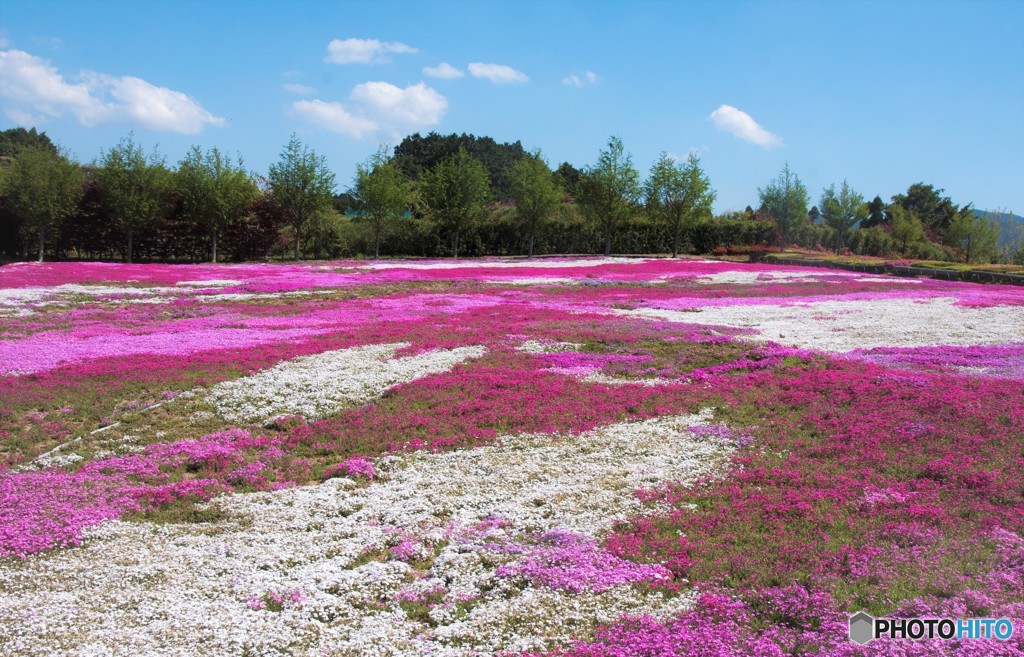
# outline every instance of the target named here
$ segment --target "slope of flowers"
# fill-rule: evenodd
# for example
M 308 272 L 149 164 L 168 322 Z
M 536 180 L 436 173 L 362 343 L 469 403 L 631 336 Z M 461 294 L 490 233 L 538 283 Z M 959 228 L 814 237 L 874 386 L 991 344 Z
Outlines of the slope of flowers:
M 1024 627 L 1024 289 L 807 269 L 690 260 L 554 259 L 174 266 L 52 263 L 0 266 L 0 654 L 145 654 L 530 655 L 1021 654 L 1021 631 L 1009 641 L 877 641 L 859 648 L 845 638 L 849 611 L 910 616 L 1005 616 Z

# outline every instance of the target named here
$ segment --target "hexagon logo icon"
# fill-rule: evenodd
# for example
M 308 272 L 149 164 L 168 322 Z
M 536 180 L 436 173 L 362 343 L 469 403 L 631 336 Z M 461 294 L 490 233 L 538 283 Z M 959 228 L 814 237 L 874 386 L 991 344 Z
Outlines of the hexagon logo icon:
M 864 645 L 870 642 L 874 637 L 874 618 L 862 611 L 861 611 L 849 617 L 849 639 L 854 642 L 860 645 Z

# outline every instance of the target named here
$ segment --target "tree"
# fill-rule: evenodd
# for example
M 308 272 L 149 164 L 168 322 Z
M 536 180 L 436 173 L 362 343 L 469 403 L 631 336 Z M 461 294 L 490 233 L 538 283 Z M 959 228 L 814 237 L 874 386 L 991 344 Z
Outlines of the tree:
M 23 221 L 23 225 L 29 234 L 34 233 L 38 241 L 38 261 L 43 262 L 47 236 L 57 230 L 64 219 L 74 213 L 83 194 L 84 178 L 80 167 L 63 153 L 56 152 L 45 144 L 33 144 L 19 149 L 4 172 L 2 180 L 2 188 L 7 197 L 8 208 Z
M 645 194 L 648 208 L 670 226 L 673 234 L 673 244 L 672 257 L 678 256 L 683 226 L 702 216 L 710 216 L 716 193 L 711 188 L 709 180 L 700 167 L 699 157 L 694 153 L 690 154 L 686 164 L 678 163 L 664 151 L 653 166 L 648 180 L 645 186 Z
M 528 258 L 533 256 L 535 237 L 537 225 L 548 217 L 562 200 L 563 194 L 557 185 L 550 168 L 538 150 L 514 164 L 509 175 L 511 186 L 511 195 L 516 203 L 516 213 L 527 223 L 529 232 L 528 245 Z
M 270 167 L 267 178 L 270 195 L 283 208 L 289 223 L 295 231 L 294 258 L 299 260 L 302 235 L 308 222 L 317 214 L 331 208 L 335 184 L 335 175 L 327 167 L 325 159 L 306 146 L 293 134 L 282 152 L 280 161 Z
M 867 205 L 867 216 L 861 223 L 861 228 L 869 228 L 882 225 L 886 222 L 886 205 L 878 195 Z
M 208 232 L 210 236 L 210 261 L 216 264 L 218 238 L 231 224 L 239 218 L 259 195 L 259 191 L 251 177 L 246 173 L 240 161 L 237 166 L 215 147 L 204 155 L 199 147 L 195 145 L 180 163 L 175 176 L 175 187 L 181 197 L 184 215 L 193 223 Z
M 791 172 L 787 163 L 777 179 L 771 182 L 763 188 L 759 188 L 758 191 L 763 210 L 773 218 L 779 230 L 779 243 L 781 251 L 785 244 L 790 242 L 794 233 L 799 230 L 806 218 L 809 198 L 806 188 L 795 173 Z
M 867 216 L 867 208 L 862 195 L 854 191 L 844 179 L 838 195 L 833 184 L 824 190 L 819 202 L 821 215 L 826 223 L 833 231 L 836 243 L 836 251 L 848 245 L 852 232 L 859 222 L 863 221 Z
M 889 211 L 891 231 L 890 235 L 899 245 L 900 254 L 907 257 L 909 248 L 924 239 L 924 229 L 920 218 L 912 212 L 905 209 L 901 206 L 895 206 Z
M 577 195 L 578 191 L 578 186 L 583 174 L 579 169 L 567 162 L 563 162 L 556 170 L 554 174 L 558 185 L 564 190 L 565 194 L 574 199 Z
M 936 189 L 931 185 L 927 185 L 923 183 L 915 183 L 910 186 L 906 194 L 897 194 L 892 197 L 892 203 L 916 214 L 921 220 L 924 226 L 929 229 L 935 234 L 941 234 L 957 216 L 959 208 L 947 197 L 941 197 L 943 189 Z
M 404 138 L 394 150 L 395 162 L 410 180 L 418 180 L 442 161 L 458 153 L 460 148 L 482 164 L 488 172 L 490 190 L 493 197 L 502 202 L 511 198 L 511 185 L 509 174 L 513 165 L 528 155 L 520 142 L 508 143 L 498 143 L 491 137 L 478 137 L 472 134 L 459 134 L 441 135 L 431 132 L 425 138 L 417 133 Z
M 974 212 L 968 207 L 959 212 L 949 224 L 944 234 L 946 244 L 962 251 L 965 263 L 980 262 L 990 262 L 996 256 L 1000 231 L 997 223 L 987 218 L 975 216 Z
M 40 133 L 34 127 L 28 130 L 22 127 L 18 127 L 0 131 L 0 160 L 14 157 L 24 148 L 30 146 L 40 146 L 48 150 L 54 155 L 60 155 L 59 150 L 44 132 Z
M 448 227 L 452 234 L 452 249 L 454 258 L 458 258 L 459 239 L 461 230 L 472 221 L 483 215 L 485 203 L 490 195 L 487 170 L 480 162 L 468 154 L 465 149 L 461 148 L 457 153 L 443 160 L 423 176 L 421 194 L 430 215 Z
M 625 153 L 622 140 L 616 136 L 609 137 L 607 150 L 600 151 L 597 164 L 586 168 L 578 186 L 578 202 L 584 213 L 604 229 L 605 239 L 604 255 L 610 255 L 612 234 L 617 223 L 629 217 L 641 194 L 639 174 L 632 164 L 631 156 Z
M 102 155 L 98 164 L 98 175 L 101 182 L 103 202 L 112 217 L 127 236 L 127 263 L 133 262 L 135 235 L 155 224 L 165 209 L 165 194 L 169 186 L 169 174 L 162 159 L 155 150 L 147 158 L 140 145 L 136 145 L 131 134 L 117 145 Z
M 370 157 L 366 163 L 357 165 L 354 189 L 356 199 L 374 224 L 374 259 L 379 258 L 382 226 L 387 219 L 400 217 L 410 204 L 413 196 L 412 187 L 403 174 L 392 157 L 388 156 L 388 148 L 382 145 L 377 153 Z

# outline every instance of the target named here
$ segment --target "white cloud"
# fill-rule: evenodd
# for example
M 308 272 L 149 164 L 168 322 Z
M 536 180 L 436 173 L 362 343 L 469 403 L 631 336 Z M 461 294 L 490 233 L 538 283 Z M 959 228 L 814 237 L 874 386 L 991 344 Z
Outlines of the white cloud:
M 188 134 L 198 134 L 207 124 L 219 127 L 226 125 L 225 120 L 213 115 L 184 93 L 153 85 L 139 78 L 127 76 L 119 78 L 105 76 L 111 95 L 119 101 L 114 114 L 125 114 L 143 126 L 155 130 L 164 130 Z
M 782 139 L 761 127 L 749 114 L 732 106 L 723 104 L 711 113 L 709 117 L 717 128 L 731 133 L 740 138 L 766 148 L 783 145 Z
M 328 55 L 324 58 L 325 62 L 339 64 L 361 63 L 365 64 L 376 63 L 385 63 L 390 61 L 389 53 L 404 54 L 416 54 L 417 49 L 400 42 L 384 42 L 374 39 L 364 39 L 350 38 L 344 40 L 334 39 L 328 43 Z
M 445 62 L 441 62 L 437 67 L 427 67 L 423 68 L 423 73 L 427 76 L 444 79 L 451 79 L 464 77 L 465 73 L 461 70 Z
M 523 83 L 529 80 L 528 76 L 524 73 L 511 67 L 497 64 L 476 62 L 469 64 L 468 68 L 471 75 L 475 77 L 487 79 L 495 83 Z
M 294 102 L 292 107 L 296 114 L 325 129 L 359 139 L 386 133 L 391 136 L 397 136 L 405 131 L 424 128 L 438 124 L 443 118 L 448 106 L 446 98 L 421 82 L 403 89 L 389 83 L 377 81 L 358 84 L 353 90 L 350 97 L 354 103 L 349 107 L 337 102 L 325 102 L 318 100 Z
M 0 95 L 9 105 L 6 114 L 15 121 L 34 116 L 58 117 L 70 112 L 84 125 L 124 122 L 156 130 L 194 134 L 200 132 L 206 125 L 225 126 L 224 119 L 214 116 L 186 94 L 164 87 L 159 87 L 139 78 L 129 76 L 119 77 L 87 71 L 80 73 L 78 82 L 69 82 L 47 61 L 23 51 L 12 49 L 0 52 Z
M 447 108 L 446 98 L 422 82 L 402 89 L 386 82 L 368 82 L 356 86 L 352 93 L 352 99 L 362 103 L 382 124 L 415 127 L 426 127 L 440 122 Z
M 312 87 L 305 85 L 294 83 L 288 83 L 282 86 L 284 90 L 290 93 L 298 95 L 311 95 L 316 93 L 316 89 Z
M 583 76 L 573 74 L 563 79 L 562 82 L 568 86 L 581 87 L 594 84 L 599 80 L 599 76 L 592 71 L 588 71 L 581 75 Z
M 333 132 L 344 134 L 358 139 L 373 133 L 377 130 L 377 124 L 371 120 L 353 115 L 340 103 L 330 103 L 315 99 L 311 101 L 304 100 L 296 101 L 292 106 L 294 111 L 301 116 L 311 122 Z

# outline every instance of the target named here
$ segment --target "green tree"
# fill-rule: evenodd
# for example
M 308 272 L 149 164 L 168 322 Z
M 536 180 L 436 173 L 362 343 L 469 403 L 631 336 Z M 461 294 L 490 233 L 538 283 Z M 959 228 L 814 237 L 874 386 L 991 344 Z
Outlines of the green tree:
M 511 185 L 509 174 L 513 165 L 528 155 L 520 142 L 508 143 L 498 143 L 489 137 L 478 137 L 472 134 L 458 134 L 442 135 L 432 132 L 425 137 L 417 133 L 406 137 L 396 146 L 394 153 L 396 163 L 410 180 L 420 180 L 423 175 L 445 159 L 457 154 L 460 148 L 482 164 L 488 172 L 490 189 L 492 197 L 502 202 L 511 198 Z
M 876 226 L 880 226 L 886 223 L 886 205 L 878 195 L 867 205 L 867 215 L 860 225 L 861 228 L 870 228 Z
M 194 146 L 180 163 L 174 178 L 174 185 L 181 198 L 184 215 L 196 225 L 210 234 L 210 261 L 216 264 L 218 238 L 232 223 L 240 218 L 259 194 L 256 184 L 243 168 L 241 161 L 236 165 L 215 147 L 204 155 L 199 146 Z
M 984 263 L 991 262 L 998 252 L 998 246 L 1000 231 L 997 223 L 985 217 L 977 217 L 970 208 L 965 208 L 957 213 L 944 232 L 944 240 L 946 244 L 959 250 L 963 255 L 965 263 Z
M 84 179 L 81 168 L 64 154 L 56 151 L 44 144 L 34 144 L 20 148 L 9 164 L 5 166 L 0 186 L 7 197 L 7 206 L 15 215 L 21 218 L 28 233 L 34 234 L 38 241 L 38 262 L 43 261 L 47 236 L 59 229 L 61 222 L 74 213 L 83 194 Z
M 30 146 L 38 146 L 43 147 L 55 155 L 59 155 L 59 150 L 44 132 L 40 133 L 34 127 L 28 130 L 22 127 L 18 127 L 0 131 L 0 160 L 14 157 L 24 148 Z
M 448 228 L 452 235 L 452 250 L 454 259 L 458 257 L 459 240 L 461 229 L 484 214 L 484 206 L 490 195 L 487 169 L 461 147 L 455 154 L 443 160 L 423 176 L 421 195 L 429 214 Z
M 652 168 L 644 189 L 648 209 L 670 226 L 673 236 L 672 258 L 678 257 L 683 226 L 691 224 L 699 218 L 710 216 L 716 195 L 701 167 L 699 157 L 694 153 L 690 154 L 685 164 L 678 163 L 666 153 L 662 152 Z
M 892 207 L 889 212 L 890 220 L 890 234 L 893 240 L 898 244 L 901 255 L 907 256 L 910 248 L 924 239 L 924 230 L 922 222 L 916 214 L 897 205 Z
M 374 259 L 379 258 L 382 227 L 387 219 L 399 218 L 412 202 L 413 189 L 392 157 L 388 155 L 388 148 L 382 145 L 379 150 L 364 163 L 357 166 L 354 188 L 356 199 L 374 224 Z
M 299 259 L 303 231 L 313 217 L 331 207 L 335 186 L 335 174 L 328 169 L 325 159 L 306 146 L 293 134 L 282 152 L 280 161 L 270 167 L 267 178 L 270 195 L 284 210 L 290 224 L 295 231 L 294 258 Z
M 604 232 L 604 255 L 610 255 L 612 235 L 617 224 L 630 216 L 641 194 L 641 188 L 638 171 L 633 167 L 631 156 L 625 152 L 622 140 L 616 136 L 609 137 L 607 150 L 600 151 L 597 163 L 585 169 L 584 174 L 579 183 L 577 202 L 587 217 L 601 226 Z
M 563 193 L 556 183 L 551 170 L 538 149 L 514 164 L 509 174 L 511 190 L 511 197 L 516 201 L 516 214 L 527 223 L 529 232 L 528 243 L 528 258 L 533 256 L 537 224 L 549 217 L 563 198 Z
M 567 162 L 563 162 L 555 171 L 556 182 L 564 191 L 568 196 L 574 199 L 578 193 L 578 186 L 583 174 L 580 170 Z
M 852 232 L 857 225 L 867 217 L 868 211 L 862 195 L 854 191 L 844 179 L 837 195 L 834 183 L 824 190 L 819 202 L 820 214 L 826 223 L 833 231 L 835 238 L 835 247 L 837 251 L 848 245 Z
M 916 214 L 921 220 L 924 226 L 935 234 L 941 234 L 957 216 L 959 210 L 950 198 L 941 196 L 943 189 L 936 189 L 931 185 L 927 185 L 919 182 L 911 185 L 908 189 L 906 194 L 897 194 L 892 197 L 892 203 Z
M 134 142 L 132 134 L 108 151 L 103 153 L 98 163 L 98 176 L 102 186 L 103 202 L 109 213 L 127 236 L 127 263 L 133 261 L 135 235 L 155 226 L 165 210 L 167 192 L 171 176 L 163 160 L 155 150 L 147 157 L 140 146 Z
M 778 227 L 780 251 L 806 221 L 809 198 L 806 188 L 795 173 L 791 172 L 787 163 L 777 179 L 771 182 L 763 188 L 758 189 L 762 209 L 772 217 Z

